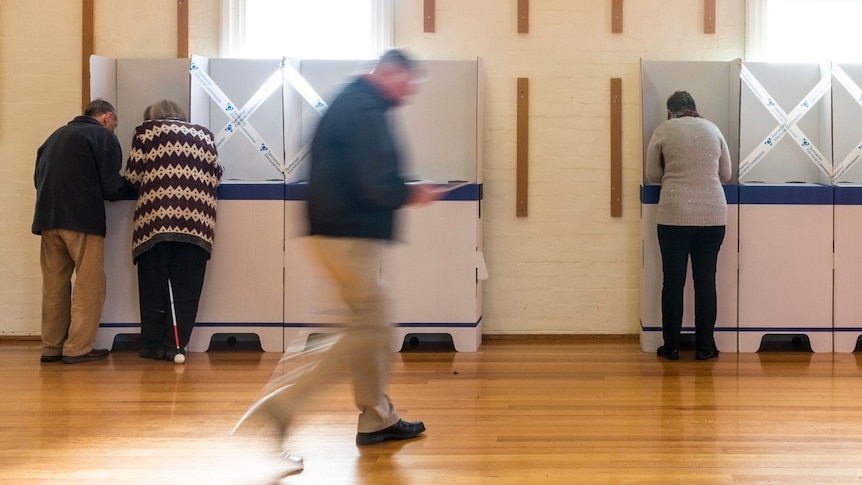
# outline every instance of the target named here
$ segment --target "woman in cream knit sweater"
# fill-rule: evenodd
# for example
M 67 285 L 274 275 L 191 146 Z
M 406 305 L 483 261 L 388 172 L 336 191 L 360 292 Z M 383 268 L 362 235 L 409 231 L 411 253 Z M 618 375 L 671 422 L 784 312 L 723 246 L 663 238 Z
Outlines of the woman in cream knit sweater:
M 667 99 L 668 119 L 657 127 L 652 136 L 646 153 L 645 170 L 647 181 L 661 184 L 660 198 L 657 210 L 658 238 L 662 257 L 663 279 L 661 308 L 664 345 L 657 350 L 658 356 L 677 361 L 683 314 L 683 294 L 689 257 L 691 258 L 695 293 L 695 318 L 696 360 L 707 360 L 718 356 L 713 334 L 716 320 L 717 302 L 715 278 L 718 255 L 725 233 L 727 206 L 722 183 L 731 179 L 731 161 L 727 143 L 718 127 L 698 114 L 694 100 L 687 91 L 677 91 Z

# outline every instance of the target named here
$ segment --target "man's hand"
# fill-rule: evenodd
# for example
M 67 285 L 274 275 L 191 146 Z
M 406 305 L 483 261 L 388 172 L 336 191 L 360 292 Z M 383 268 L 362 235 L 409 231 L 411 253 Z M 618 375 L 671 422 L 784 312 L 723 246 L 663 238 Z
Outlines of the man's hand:
M 438 191 L 426 185 L 409 185 L 410 192 L 407 200 L 406 205 L 423 205 L 440 199 L 445 193 L 445 191 Z

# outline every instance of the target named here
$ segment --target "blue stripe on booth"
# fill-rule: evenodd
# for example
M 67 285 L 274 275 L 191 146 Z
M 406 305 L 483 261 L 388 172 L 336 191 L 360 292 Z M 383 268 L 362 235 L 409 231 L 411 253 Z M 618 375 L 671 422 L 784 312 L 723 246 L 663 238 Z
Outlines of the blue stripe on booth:
M 836 185 L 834 188 L 835 205 L 862 205 L 862 186 L 854 185 L 855 186 L 843 185 Z
M 788 184 L 774 185 L 739 185 L 739 204 L 794 205 L 832 205 L 834 201 L 834 191 L 832 186 L 812 184 L 801 185 Z
M 280 182 L 266 183 L 262 182 L 256 183 L 241 183 L 227 182 L 221 184 L 218 189 L 218 200 L 283 200 L 283 191 L 284 184 Z

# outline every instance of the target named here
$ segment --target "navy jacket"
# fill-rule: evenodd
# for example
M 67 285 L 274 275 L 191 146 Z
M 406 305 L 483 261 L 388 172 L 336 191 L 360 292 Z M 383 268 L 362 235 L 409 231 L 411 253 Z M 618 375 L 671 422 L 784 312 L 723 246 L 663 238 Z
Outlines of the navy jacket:
M 37 151 L 34 181 L 37 192 L 32 232 L 38 234 L 47 229 L 65 229 L 104 237 L 106 233 L 105 209 L 104 200 L 119 200 L 129 188 L 120 172 L 122 161 L 122 151 L 117 137 L 92 117 L 78 116 L 66 125 L 56 130 Z
M 348 85 L 327 109 L 316 130 L 311 147 L 311 166 L 308 193 L 308 215 L 311 234 L 335 237 L 351 237 L 392 240 L 394 231 L 394 211 L 404 205 L 408 197 L 409 189 L 401 173 L 402 163 L 400 152 L 387 121 L 386 112 L 392 104 L 381 95 L 368 80 L 360 77 Z

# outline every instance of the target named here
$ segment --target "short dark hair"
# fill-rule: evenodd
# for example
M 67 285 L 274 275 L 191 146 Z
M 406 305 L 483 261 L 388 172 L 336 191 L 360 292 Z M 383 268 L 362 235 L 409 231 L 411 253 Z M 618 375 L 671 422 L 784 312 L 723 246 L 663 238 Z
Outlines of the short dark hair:
M 692 96 L 686 91 L 675 91 L 667 100 L 667 109 L 672 113 L 676 113 L 685 110 L 689 110 L 696 111 L 696 105 Z
M 380 58 L 378 62 L 378 66 L 390 66 L 408 70 L 412 70 L 418 67 L 416 62 L 412 59 L 403 51 L 399 49 L 391 49 L 384 53 Z
M 116 117 L 116 110 L 112 104 L 105 100 L 101 99 L 96 99 L 87 104 L 84 110 L 83 114 L 84 116 L 95 117 L 107 113 L 113 113 Z

